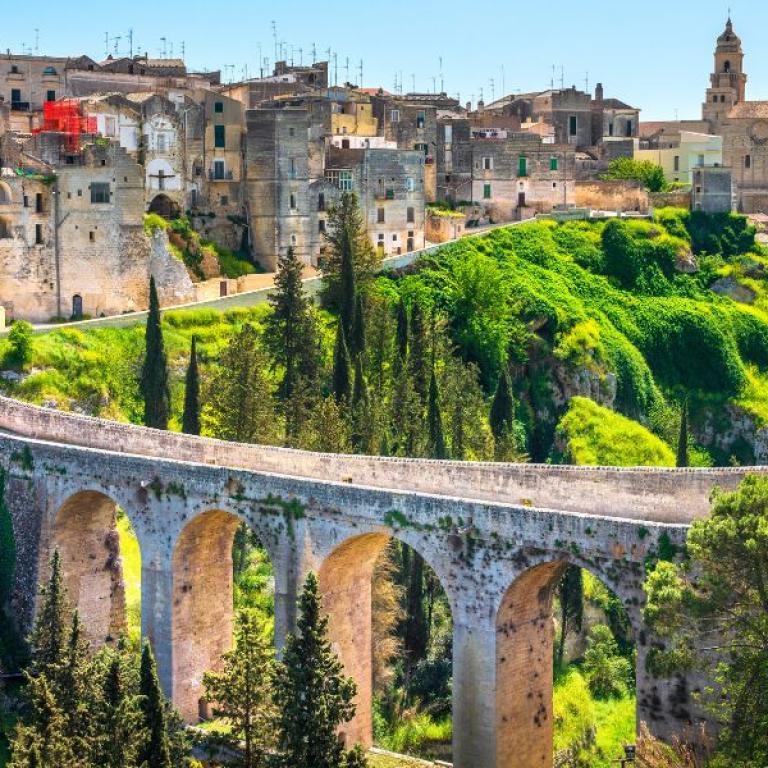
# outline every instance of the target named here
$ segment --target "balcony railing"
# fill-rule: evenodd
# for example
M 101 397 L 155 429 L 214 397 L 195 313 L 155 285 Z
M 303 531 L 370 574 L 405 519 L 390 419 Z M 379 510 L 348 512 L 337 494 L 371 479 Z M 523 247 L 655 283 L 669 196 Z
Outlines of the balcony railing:
M 232 170 L 227 170 L 222 172 L 218 172 L 213 170 L 209 170 L 209 181 L 232 181 L 234 177 Z
M 30 110 L 30 102 L 12 101 L 11 104 L 11 110 L 14 111 L 25 111 L 25 112 Z

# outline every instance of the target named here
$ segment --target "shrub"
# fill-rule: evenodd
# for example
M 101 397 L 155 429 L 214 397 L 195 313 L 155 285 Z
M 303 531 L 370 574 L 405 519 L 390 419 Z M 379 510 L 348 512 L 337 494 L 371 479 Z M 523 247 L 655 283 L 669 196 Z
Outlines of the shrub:
M 630 678 L 633 672 L 631 663 L 624 657 L 620 655 L 618 647 L 610 628 L 606 625 L 599 624 L 592 627 L 587 640 L 588 646 L 585 654 L 583 667 L 589 688 L 593 695 L 598 698 L 621 698 L 627 695 L 629 687 Z
M 33 349 L 33 328 L 31 324 L 25 321 L 16 321 L 12 325 L 8 334 L 9 354 L 8 362 L 21 368 L 25 366 L 31 361 Z

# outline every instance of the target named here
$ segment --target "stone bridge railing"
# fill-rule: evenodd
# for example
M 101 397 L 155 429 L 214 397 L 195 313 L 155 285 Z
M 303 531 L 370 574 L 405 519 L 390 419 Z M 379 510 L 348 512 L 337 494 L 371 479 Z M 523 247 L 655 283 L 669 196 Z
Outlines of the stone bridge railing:
M 327 481 L 489 501 L 520 506 L 555 509 L 592 515 L 684 525 L 707 513 L 712 487 L 733 489 L 747 473 L 768 473 L 768 467 L 683 469 L 661 468 L 616 468 L 445 461 L 325 454 L 266 446 L 240 444 L 161 431 L 38 407 L 0 396 L 0 429 L 33 439 L 123 453 Z

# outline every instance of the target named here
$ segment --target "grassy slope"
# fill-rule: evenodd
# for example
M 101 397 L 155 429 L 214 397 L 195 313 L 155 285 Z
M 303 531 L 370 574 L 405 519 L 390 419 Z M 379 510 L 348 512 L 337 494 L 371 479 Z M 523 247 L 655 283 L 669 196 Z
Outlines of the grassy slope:
M 572 464 L 602 466 L 675 466 L 675 456 L 669 446 L 659 438 L 641 425 L 584 397 L 574 397 L 565 416 L 561 420 L 558 428 L 559 436 L 567 447 L 567 456 Z

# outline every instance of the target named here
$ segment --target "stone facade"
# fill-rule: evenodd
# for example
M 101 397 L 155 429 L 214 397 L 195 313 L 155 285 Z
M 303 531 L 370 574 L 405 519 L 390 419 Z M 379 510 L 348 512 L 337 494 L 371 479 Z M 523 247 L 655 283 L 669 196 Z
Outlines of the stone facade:
M 702 681 L 654 679 L 646 672 L 644 660 L 653 639 L 641 625 L 643 565 L 663 536 L 680 545 L 690 520 L 707 513 L 712 487 L 733 488 L 750 469 L 682 470 L 520 466 L 319 455 L 283 449 L 235 445 L 64 414 L 1 399 L 0 428 L 16 434 L 0 436 L 0 463 L 6 474 L 6 499 L 18 548 L 11 609 L 23 628 L 30 625 L 37 586 L 54 545 L 61 549 L 67 581 L 90 637 L 106 642 L 125 619 L 113 546 L 113 509 L 118 504 L 130 518 L 139 541 L 142 560 L 142 633 L 152 641 L 163 685 L 185 717 L 193 722 L 206 707 L 201 698 L 201 675 L 231 643 L 232 597 L 231 544 L 238 523 L 247 522 L 268 551 L 275 573 L 276 639 L 279 646 L 294 623 L 296 593 L 308 570 L 318 573 L 333 646 L 358 685 L 357 716 L 343 729 L 348 741 L 371 742 L 370 576 L 375 559 L 392 536 L 423 555 L 445 588 L 453 615 L 454 765 L 458 768 L 526 768 L 552 765 L 552 593 L 562 566 L 569 562 L 590 570 L 618 595 L 627 609 L 637 643 L 638 718 L 665 739 L 698 721 L 687 693 Z

